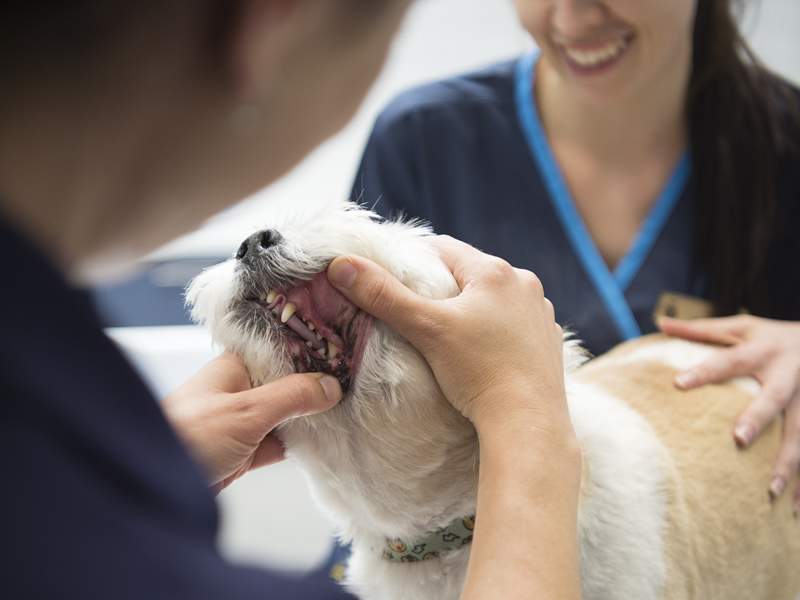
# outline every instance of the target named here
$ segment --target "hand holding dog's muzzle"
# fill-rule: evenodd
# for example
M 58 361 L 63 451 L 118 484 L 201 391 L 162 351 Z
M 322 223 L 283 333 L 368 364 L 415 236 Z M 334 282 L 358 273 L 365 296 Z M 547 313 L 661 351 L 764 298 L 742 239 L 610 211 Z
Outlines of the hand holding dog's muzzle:
M 555 322 L 553 306 L 545 297 L 540 282 L 532 273 L 511 267 L 507 262 L 482 253 L 447 236 L 433 241 L 462 291 L 456 297 L 435 301 L 415 294 L 376 263 L 356 256 L 338 257 L 328 269 L 329 280 L 355 304 L 396 329 L 424 355 L 447 399 L 476 426 L 480 442 L 480 477 L 475 540 L 463 597 L 530 597 L 542 592 L 527 582 L 523 590 L 515 582 L 514 573 L 519 569 L 539 569 L 558 574 L 562 598 L 580 598 L 580 579 L 577 567 L 577 509 L 582 457 L 568 411 L 563 370 L 563 332 Z M 521 562 L 508 562 L 509 538 L 524 540 L 536 538 L 542 551 L 528 547 Z M 530 507 L 535 505 L 547 518 L 531 517 Z M 520 461 L 521 455 L 533 459 Z
M 392 326 L 421 352 L 430 365 L 447 398 L 481 430 L 482 426 L 502 422 L 505 426 L 515 423 L 535 422 L 536 427 L 555 428 L 559 434 L 571 430 L 565 399 L 562 350 L 563 345 L 562 330 L 555 322 L 552 304 L 545 297 L 539 280 L 530 272 L 513 268 L 505 261 L 482 253 L 468 245 L 442 235 L 432 242 L 453 274 L 461 291 L 457 297 L 444 300 L 430 300 L 411 291 L 392 275 L 373 262 L 357 256 L 338 257 L 331 264 L 328 271 L 330 282 L 362 309 Z
M 281 423 L 293 417 L 321 412 L 332 407 L 341 399 L 342 391 L 336 378 L 319 373 L 294 374 L 253 389 L 246 369 L 237 356 L 226 352 L 209 362 L 194 376 L 162 400 L 161 407 L 177 434 L 204 472 L 211 487 L 217 493 L 249 471 L 281 461 L 284 457 L 283 447 L 272 431 Z

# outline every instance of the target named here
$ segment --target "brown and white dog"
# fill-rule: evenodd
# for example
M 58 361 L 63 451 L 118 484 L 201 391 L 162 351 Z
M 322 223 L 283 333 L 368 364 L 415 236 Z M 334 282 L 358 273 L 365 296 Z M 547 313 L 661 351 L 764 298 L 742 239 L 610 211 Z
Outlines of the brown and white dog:
M 324 273 L 331 259 L 342 254 L 358 254 L 378 262 L 414 291 L 431 298 L 451 298 L 459 291 L 450 273 L 424 238 L 431 232 L 418 224 L 381 221 L 362 209 L 335 207 L 253 235 L 244 242 L 234 258 L 199 275 L 186 293 L 196 321 L 207 324 L 216 342 L 241 356 L 256 386 L 294 372 L 323 371 L 337 376 L 347 394 L 340 403 L 328 412 L 289 421 L 279 428 L 289 456 L 303 466 L 321 509 L 329 516 L 341 540 L 354 544 L 345 584 L 362 599 L 453 600 L 459 597 L 468 562 L 478 482 L 478 439 L 472 425 L 446 401 L 422 356 L 393 329 L 363 313 L 330 286 Z M 705 360 L 715 348 L 654 335 L 622 345 L 606 355 L 585 364 L 575 342 L 565 342 L 566 381 L 571 415 L 584 455 L 579 520 L 582 593 L 585 599 L 793 600 L 800 597 L 800 522 L 792 513 L 790 493 L 771 503 L 766 492 L 781 437 L 781 423 L 772 423 L 748 451 L 737 450 L 731 436 L 732 422 L 759 389 L 754 379 L 744 379 L 679 392 L 671 382 L 678 371 Z

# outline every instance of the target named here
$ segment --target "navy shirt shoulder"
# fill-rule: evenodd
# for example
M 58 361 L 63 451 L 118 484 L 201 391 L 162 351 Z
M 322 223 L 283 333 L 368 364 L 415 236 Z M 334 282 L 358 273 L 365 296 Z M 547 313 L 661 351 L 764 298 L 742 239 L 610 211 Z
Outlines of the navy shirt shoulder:
M 254 569 L 230 566 L 216 552 L 217 510 L 199 472 L 173 434 L 152 396 L 99 326 L 86 295 L 70 288 L 36 249 L 0 221 L 0 253 L 6 285 L 0 299 L 0 475 L 4 490 L 0 497 L 0 597 L 19 600 L 49 598 L 141 600 L 182 599 L 345 598 L 345 594 L 323 577 L 300 582 Z

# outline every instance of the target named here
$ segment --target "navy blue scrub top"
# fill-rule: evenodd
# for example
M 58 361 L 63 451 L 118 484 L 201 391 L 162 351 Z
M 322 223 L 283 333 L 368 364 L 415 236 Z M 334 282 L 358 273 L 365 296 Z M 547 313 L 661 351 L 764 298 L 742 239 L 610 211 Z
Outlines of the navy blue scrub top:
M 69 287 L 37 250 L 0 221 L 0 257 L 5 285 L 0 296 L 0 550 L 0 598 L 11 600 L 71 599 L 82 600 L 257 600 L 280 599 L 315 600 L 352 598 L 322 572 L 301 580 L 252 568 L 231 566 L 218 555 L 215 545 L 218 522 L 216 507 L 199 471 L 172 432 L 152 395 L 102 330 L 86 296 Z
M 451 235 L 517 266 L 533 271 L 542 281 L 546 295 L 554 304 L 557 322 L 577 333 L 594 355 L 601 354 L 619 342 L 657 330 L 651 316 L 662 290 L 708 298 L 706 276 L 693 267 L 693 192 L 689 151 L 681 157 L 628 252 L 613 271 L 607 267 L 581 218 L 543 130 L 534 99 L 533 84 L 538 51 L 499 65 L 480 72 L 424 86 L 398 96 L 378 118 L 356 177 L 352 198 L 386 216 L 404 215 L 430 221 L 437 233 Z

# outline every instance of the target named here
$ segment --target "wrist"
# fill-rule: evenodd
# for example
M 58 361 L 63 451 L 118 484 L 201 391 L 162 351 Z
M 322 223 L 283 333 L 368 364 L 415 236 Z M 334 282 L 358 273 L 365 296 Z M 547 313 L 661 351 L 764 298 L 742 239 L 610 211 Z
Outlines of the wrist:
M 536 597 L 580 598 L 580 578 L 578 564 L 577 520 L 581 471 L 581 454 L 577 439 L 572 430 L 560 435 L 526 427 L 510 427 L 502 430 L 506 435 L 496 435 L 501 429 L 493 429 L 481 441 L 480 480 L 475 535 L 469 569 L 462 599 L 503 597 L 516 599 Z
M 479 433 L 481 482 L 488 476 L 504 478 L 518 479 L 521 485 L 539 486 L 555 483 L 559 486 L 579 487 L 582 467 L 582 455 L 580 445 L 570 423 L 569 426 L 559 430 L 517 426 L 491 430 L 491 436 Z
M 565 398 L 555 402 L 551 397 L 548 401 L 532 401 L 522 409 L 493 415 L 480 421 L 480 425 L 476 425 L 480 446 L 480 461 L 481 481 L 488 477 L 505 479 L 511 484 L 519 482 L 520 486 L 529 485 L 536 488 L 535 493 L 540 494 L 547 490 L 570 495 L 575 491 L 575 498 L 580 485 L 582 462 L 581 449 L 570 418 Z M 526 492 L 520 488 L 521 494 Z
M 529 443 L 550 438 L 554 441 L 574 435 L 567 402 L 563 379 L 559 378 L 547 384 L 541 382 L 507 385 L 484 394 L 470 403 L 473 408 L 468 416 L 475 427 L 483 443 L 497 443 L 501 446 L 513 439 L 517 443 Z

